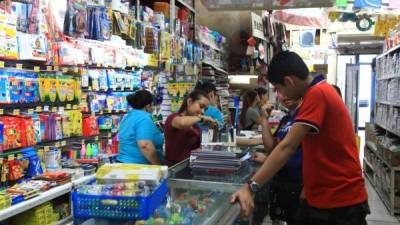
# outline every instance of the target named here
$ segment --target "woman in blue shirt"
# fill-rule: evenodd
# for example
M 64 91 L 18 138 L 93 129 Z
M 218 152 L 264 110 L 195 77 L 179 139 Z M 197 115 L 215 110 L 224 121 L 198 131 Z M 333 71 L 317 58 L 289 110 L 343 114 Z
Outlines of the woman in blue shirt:
M 163 160 L 163 149 L 164 139 L 163 135 L 152 120 L 151 114 L 152 110 L 153 95 L 148 91 L 142 90 L 128 96 L 127 99 L 128 103 L 133 109 L 128 112 L 121 121 L 119 128 L 119 153 L 117 157 L 118 162 L 126 163 L 151 164 L 160 165 Z
M 203 91 L 203 92 L 207 93 L 210 102 L 205 112 L 204 111 L 204 116 L 206 116 L 210 117 L 215 120 L 219 123 L 218 127 L 220 128 L 218 129 L 222 129 L 224 125 L 224 120 L 222 112 L 217 108 L 217 99 L 218 97 L 216 92 L 217 92 L 216 86 L 214 84 L 209 82 L 200 81 L 195 85 L 195 90 Z M 208 127 L 203 124 L 204 123 L 199 123 L 200 128 L 204 129 Z

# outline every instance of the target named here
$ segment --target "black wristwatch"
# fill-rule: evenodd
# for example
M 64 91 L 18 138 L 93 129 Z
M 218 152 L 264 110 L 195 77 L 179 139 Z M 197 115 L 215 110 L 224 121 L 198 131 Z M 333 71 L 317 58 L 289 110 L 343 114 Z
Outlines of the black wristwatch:
M 260 185 L 256 182 L 251 180 L 250 179 L 247 183 L 251 192 L 255 194 L 256 193 L 260 190 Z

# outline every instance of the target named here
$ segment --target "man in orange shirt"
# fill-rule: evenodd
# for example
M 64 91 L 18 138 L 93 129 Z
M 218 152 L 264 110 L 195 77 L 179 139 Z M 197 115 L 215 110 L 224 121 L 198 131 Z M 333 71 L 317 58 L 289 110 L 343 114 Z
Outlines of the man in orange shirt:
M 351 119 L 346 107 L 334 88 L 330 85 L 320 76 L 314 78 L 310 75 L 307 67 L 303 60 L 295 53 L 287 51 L 283 51 L 274 56 L 270 64 L 268 79 L 274 86 L 276 90 L 291 99 L 303 98 L 303 102 L 295 119 L 292 127 L 288 134 L 279 144 L 251 180 L 232 196 L 232 202 L 239 200 L 243 211 L 247 216 L 254 206 L 253 197 L 260 187 L 273 177 L 295 152 L 298 146 L 302 143 L 303 151 L 303 176 L 305 200 L 300 210 L 298 221 L 298 225 L 367 225 L 365 217 L 369 213 L 368 198 L 360 163 Z

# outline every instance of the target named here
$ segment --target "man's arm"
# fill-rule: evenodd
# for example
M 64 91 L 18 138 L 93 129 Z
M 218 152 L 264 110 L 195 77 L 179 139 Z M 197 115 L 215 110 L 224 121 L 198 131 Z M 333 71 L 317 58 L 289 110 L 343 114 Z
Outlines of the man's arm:
M 289 159 L 296 151 L 298 147 L 303 139 L 311 129 L 308 125 L 300 124 L 294 124 L 289 132 L 283 140 L 276 147 L 268 158 L 263 164 L 262 166 L 253 177 L 252 180 L 256 182 L 261 186 L 274 176 L 286 163 Z M 249 215 L 254 207 L 254 203 L 253 194 L 250 190 L 248 184 L 245 184 L 240 190 L 232 195 L 231 202 L 232 203 L 239 200 L 242 210 L 245 215 Z
M 310 127 L 306 125 L 298 124 L 294 124 L 287 135 L 276 147 L 272 152 L 268 158 L 263 164 L 262 166 L 253 177 L 252 180 L 256 181 L 261 187 L 264 184 L 274 176 L 287 162 L 293 154 L 297 151 L 298 147 L 305 136 L 306 136 L 310 129 Z

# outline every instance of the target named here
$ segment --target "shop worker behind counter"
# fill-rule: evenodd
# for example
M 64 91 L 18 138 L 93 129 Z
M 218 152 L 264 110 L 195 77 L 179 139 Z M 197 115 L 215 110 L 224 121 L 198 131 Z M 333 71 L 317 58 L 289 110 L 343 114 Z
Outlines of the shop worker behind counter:
M 153 96 L 149 91 L 141 90 L 127 97 L 128 104 L 133 108 L 125 115 L 120 124 L 118 133 L 119 135 L 119 153 L 116 160 L 123 163 L 156 164 L 161 164 L 163 159 L 163 152 L 162 152 L 164 141 L 163 135 L 152 120 L 151 116 L 152 110 Z
M 274 56 L 270 63 L 268 79 L 275 87 L 278 92 L 292 99 L 303 98 L 303 102 L 294 121 L 293 125 L 286 137 L 278 144 L 251 180 L 238 191 L 232 195 L 232 202 L 239 200 L 243 211 L 248 216 L 254 206 L 253 197 L 257 189 L 273 177 L 286 163 L 295 152 L 298 146 L 302 143 L 303 151 L 303 178 L 305 199 L 300 209 L 297 224 L 304 225 L 367 225 L 365 218 L 369 211 L 368 198 L 363 177 L 351 119 L 346 107 L 334 88 L 320 77 L 312 78 L 304 62 L 296 53 L 284 51 Z
M 191 151 L 199 148 L 201 144 L 201 130 L 198 124 L 200 121 L 210 127 L 214 127 L 218 125 L 218 122 L 211 118 L 204 115 L 204 111 L 209 105 L 209 99 L 207 93 L 196 90 L 186 96 L 178 112 L 170 115 L 165 122 L 165 136 L 166 142 L 165 146 L 166 156 L 166 161 L 168 166 L 172 166 L 188 158 L 189 158 Z

